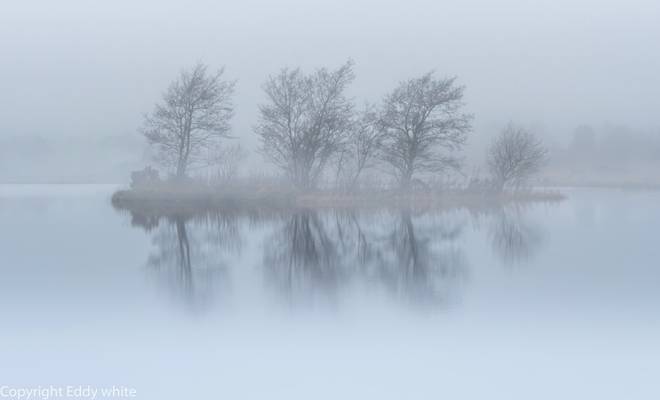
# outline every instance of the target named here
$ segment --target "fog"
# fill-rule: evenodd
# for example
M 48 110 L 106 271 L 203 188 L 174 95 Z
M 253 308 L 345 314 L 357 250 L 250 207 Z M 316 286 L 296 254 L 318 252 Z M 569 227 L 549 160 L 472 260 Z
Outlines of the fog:
M 656 0 L 318 0 L 173 1 L 19 0 L 0 6 L 0 223 L 0 398 L 25 399 L 83 398 L 426 399 L 615 399 L 660 398 L 657 376 L 660 357 L 660 248 L 656 237 L 660 221 L 660 2 Z
M 146 145 L 137 131 L 144 113 L 149 112 L 179 71 L 201 60 L 212 68 L 226 66 L 226 77 L 237 80 L 232 133 L 248 151 L 249 169 L 263 169 L 263 159 L 252 151 L 258 142 L 253 129 L 264 94 L 261 87 L 267 76 L 286 66 L 308 69 L 325 66 L 333 68 L 352 58 L 356 77 L 349 90 L 358 105 L 365 101 L 377 102 L 400 81 L 434 69 L 440 75 L 458 76 L 458 83 L 465 85 L 465 108 L 476 118 L 464 153 L 474 165 L 480 163 L 487 142 L 510 119 L 535 130 L 552 148 L 568 147 L 578 126 L 625 127 L 625 135 L 660 136 L 657 93 L 660 88 L 659 3 L 653 0 L 613 1 L 484 1 L 329 1 L 315 2 L 288 0 L 273 2 L 251 0 L 239 2 L 183 1 L 117 1 L 100 3 L 85 1 L 28 1 L 6 3 L 0 15 L 0 89 L 0 182 L 127 182 L 129 172 L 147 163 Z

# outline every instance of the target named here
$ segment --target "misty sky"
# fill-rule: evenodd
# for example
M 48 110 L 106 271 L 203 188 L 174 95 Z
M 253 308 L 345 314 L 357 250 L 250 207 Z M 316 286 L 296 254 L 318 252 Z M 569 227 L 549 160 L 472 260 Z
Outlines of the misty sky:
M 545 136 L 564 141 L 577 124 L 621 124 L 657 132 L 660 83 L 660 3 L 656 0 L 543 0 L 359 1 L 245 0 L 234 2 L 208 1 L 23 1 L 4 2 L 0 15 L 0 111 L 0 139 L 35 135 L 45 137 L 137 135 L 143 113 L 148 112 L 180 69 L 200 60 L 214 67 L 226 65 L 228 77 L 237 79 L 234 133 L 250 149 L 257 142 L 251 129 L 257 117 L 257 104 L 263 100 L 261 86 L 265 77 L 283 66 L 338 66 L 348 58 L 355 60 L 356 79 L 351 90 L 357 100 L 377 101 L 400 80 L 434 69 L 441 75 L 457 75 L 466 88 L 468 110 L 476 115 L 473 138 L 490 137 L 495 129 L 510 119 L 534 127 Z

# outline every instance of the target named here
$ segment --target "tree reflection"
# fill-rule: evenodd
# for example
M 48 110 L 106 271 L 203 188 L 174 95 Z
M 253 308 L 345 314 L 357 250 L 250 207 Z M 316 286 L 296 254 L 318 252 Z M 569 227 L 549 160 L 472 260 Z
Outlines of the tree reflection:
M 289 296 L 294 296 L 306 293 L 312 295 L 316 292 L 334 293 L 341 279 L 342 270 L 338 244 L 329 234 L 323 221 L 315 212 L 301 212 L 293 215 L 289 218 L 284 227 L 273 236 L 264 246 L 264 263 L 269 281 Z
M 218 286 L 223 286 L 227 268 L 225 258 L 228 249 L 240 248 L 240 237 L 235 221 L 217 217 L 191 220 L 181 216 L 166 218 L 154 225 L 150 220 L 150 230 L 152 230 L 152 241 L 154 248 L 147 261 L 147 265 L 152 276 L 175 297 L 192 307 L 205 307 L 217 294 Z
M 465 275 L 466 269 L 465 259 L 461 250 L 453 243 L 460 234 L 460 227 L 435 223 L 427 224 L 415 224 L 410 212 L 402 212 L 394 229 L 390 234 L 384 251 L 384 255 L 380 270 L 380 280 L 391 290 L 407 299 L 420 303 L 443 303 L 449 301 L 455 285 Z
M 229 264 L 232 256 L 236 256 L 235 268 L 249 269 L 252 254 L 243 251 L 242 229 L 247 229 L 250 248 L 256 251 L 266 287 L 291 304 L 307 306 L 320 302 L 334 305 L 351 296 L 380 293 L 405 304 L 438 306 L 450 304 L 458 298 L 468 270 L 466 258 L 461 241 L 468 220 L 476 221 L 475 229 L 479 229 L 481 216 L 488 224 L 487 236 L 495 253 L 505 262 L 510 264 L 522 262 L 531 257 L 541 244 L 542 236 L 538 228 L 525 219 L 521 208 L 512 207 L 483 211 L 479 213 L 451 212 L 416 214 L 411 210 L 393 211 L 335 211 L 295 210 L 278 213 L 259 212 L 246 214 L 216 213 L 192 216 L 183 215 L 163 217 L 132 215 L 132 224 L 142 228 L 151 235 L 153 249 L 146 262 L 153 277 L 184 303 L 196 306 L 209 304 L 210 300 L 227 292 Z
M 355 213 L 336 213 L 332 215 L 320 215 L 311 211 L 292 215 L 281 230 L 276 231 L 265 246 L 264 261 L 269 281 L 274 283 L 289 299 L 322 294 L 330 299 L 335 298 L 340 290 L 347 289 L 351 283 L 359 282 L 385 290 L 392 295 L 417 302 L 441 303 L 448 300 L 453 286 L 465 272 L 465 260 L 460 249 L 455 245 L 446 245 L 455 240 L 460 231 L 434 225 L 418 227 L 410 213 L 406 212 L 385 221 L 367 221 L 365 225 Z M 363 226 L 370 225 L 370 229 L 366 230 Z
M 499 210 L 495 215 L 491 225 L 490 233 L 493 249 L 503 262 L 512 265 L 527 261 L 531 258 L 542 243 L 542 235 L 539 229 L 526 220 L 523 210 L 518 207 L 511 207 Z

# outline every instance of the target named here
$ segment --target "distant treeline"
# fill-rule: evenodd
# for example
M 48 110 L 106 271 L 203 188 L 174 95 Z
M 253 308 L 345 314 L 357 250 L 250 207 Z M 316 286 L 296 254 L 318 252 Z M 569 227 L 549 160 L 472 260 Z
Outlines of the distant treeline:
M 556 183 L 576 185 L 600 185 L 615 186 L 638 185 L 660 185 L 660 132 L 652 133 L 642 132 L 623 126 L 607 126 L 599 128 L 584 125 L 575 129 L 571 142 L 567 146 L 551 148 L 552 157 L 543 177 L 551 182 Z
M 135 134 L 115 135 L 111 136 L 94 134 L 73 136 L 51 133 L 42 135 L 26 134 L 0 137 L 0 183 L 124 183 L 131 171 L 141 167 L 144 162 L 144 140 Z

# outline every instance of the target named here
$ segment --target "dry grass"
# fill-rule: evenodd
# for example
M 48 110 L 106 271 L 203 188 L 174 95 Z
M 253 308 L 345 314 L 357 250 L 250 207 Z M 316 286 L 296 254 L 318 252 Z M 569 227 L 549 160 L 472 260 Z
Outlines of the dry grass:
M 287 212 L 304 209 L 402 209 L 431 210 L 461 208 L 476 210 L 497 207 L 513 203 L 556 202 L 563 200 L 564 196 L 556 191 L 480 192 L 455 190 L 447 191 L 429 191 L 404 194 L 398 191 L 384 190 L 355 193 L 347 193 L 332 191 L 319 191 L 304 193 L 272 185 L 263 185 L 250 187 L 212 188 L 207 186 L 169 187 L 120 191 L 114 194 L 112 201 L 115 208 L 155 215 L 195 214 L 219 211 L 237 213 L 270 212 Z

